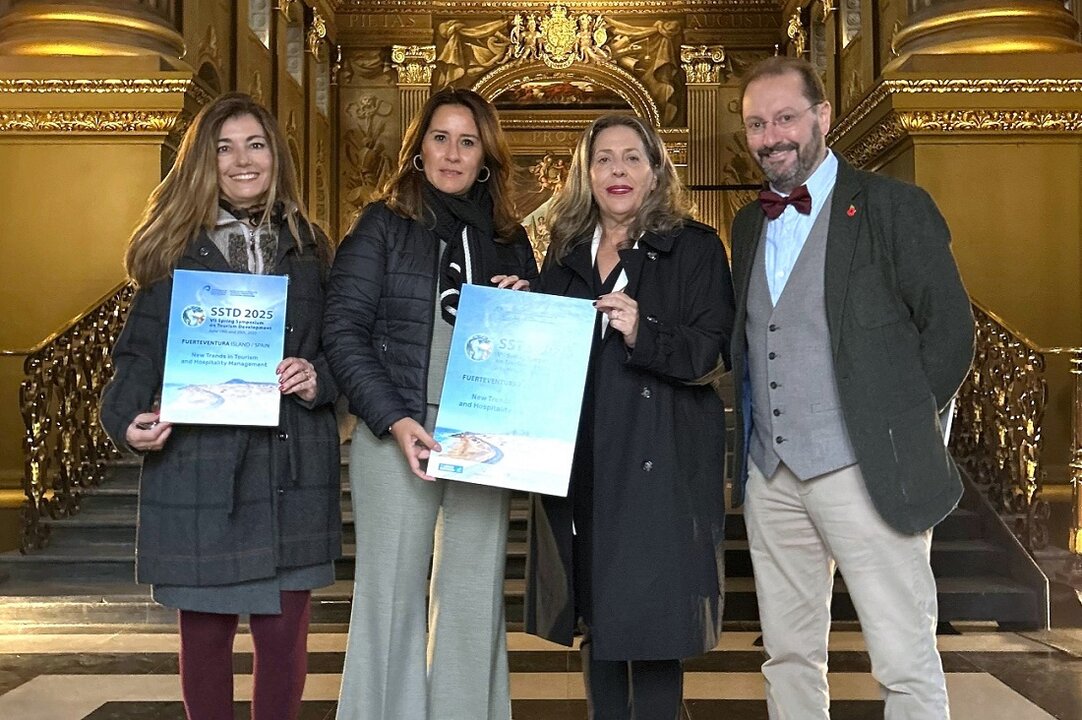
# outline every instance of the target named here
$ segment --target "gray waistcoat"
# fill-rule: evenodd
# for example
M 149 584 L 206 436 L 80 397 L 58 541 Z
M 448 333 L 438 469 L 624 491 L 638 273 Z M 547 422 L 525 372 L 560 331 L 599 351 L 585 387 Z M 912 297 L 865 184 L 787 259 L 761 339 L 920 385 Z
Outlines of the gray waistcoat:
M 753 430 L 749 446 L 750 457 L 767 478 L 771 477 L 781 461 L 800 479 L 807 480 L 855 463 L 856 459 L 842 415 L 834 373 L 830 339 L 825 310 L 824 277 L 830 202 L 829 197 L 812 228 L 776 306 L 772 305 L 765 269 L 765 229 L 755 258 L 748 290 L 746 334 L 751 385 Z

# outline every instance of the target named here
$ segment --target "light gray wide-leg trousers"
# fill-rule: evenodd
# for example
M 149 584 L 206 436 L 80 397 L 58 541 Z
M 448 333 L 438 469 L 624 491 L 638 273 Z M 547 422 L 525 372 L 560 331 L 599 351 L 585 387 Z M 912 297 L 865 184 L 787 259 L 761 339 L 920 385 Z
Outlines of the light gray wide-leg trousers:
M 413 476 L 393 439 L 379 440 L 360 422 L 352 438 L 350 477 L 357 541 L 354 594 L 338 713 L 338 720 L 510 720 L 510 704 L 503 589 L 510 491 L 452 481 L 425 481 Z M 430 591 L 431 601 L 426 617 L 426 596 Z M 429 584 L 429 558 L 433 571 Z

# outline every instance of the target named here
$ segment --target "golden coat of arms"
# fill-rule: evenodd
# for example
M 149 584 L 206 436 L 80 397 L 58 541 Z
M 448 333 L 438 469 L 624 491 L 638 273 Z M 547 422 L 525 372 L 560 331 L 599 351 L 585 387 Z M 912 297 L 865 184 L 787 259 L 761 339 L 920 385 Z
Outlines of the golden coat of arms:
M 553 5 L 546 16 L 524 13 L 516 14 L 510 24 L 508 57 L 540 60 L 553 69 L 565 69 L 577 61 L 588 62 L 608 59 L 608 52 L 605 46 L 607 35 L 604 19 L 600 15 L 572 14 L 564 5 Z

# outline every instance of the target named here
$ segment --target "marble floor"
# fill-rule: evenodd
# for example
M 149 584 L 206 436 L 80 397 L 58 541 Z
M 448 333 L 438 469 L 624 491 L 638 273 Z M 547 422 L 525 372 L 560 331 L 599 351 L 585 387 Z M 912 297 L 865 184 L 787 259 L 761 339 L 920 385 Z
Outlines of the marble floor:
M 131 632 L 97 628 L 92 631 L 0 633 L 0 718 L 7 720 L 183 720 L 177 673 L 177 637 L 171 630 Z M 996 631 L 992 626 L 957 627 L 939 637 L 955 720 L 1082 720 L 1082 629 L 1016 633 Z M 685 685 L 686 710 L 691 720 L 766 718 L 756 631 L 731 630 L 716 651 L 687 663 Z M 578 653 L 520 633 L 509 633 L 514 720 L 558 720 L 586 718 Z M 840 628 L 831 634 L 831 681 L 834 720 L 882 718 L 882 705 L 860 634 L 854 629 Z M 344 627 L 314 627 L 309 642 L 310 666 L 302 720 L 334 719 L 345 641 Z M 247 718 L 251 686 L 251 639 L 242 632 L 236 644 L 236 718 Z

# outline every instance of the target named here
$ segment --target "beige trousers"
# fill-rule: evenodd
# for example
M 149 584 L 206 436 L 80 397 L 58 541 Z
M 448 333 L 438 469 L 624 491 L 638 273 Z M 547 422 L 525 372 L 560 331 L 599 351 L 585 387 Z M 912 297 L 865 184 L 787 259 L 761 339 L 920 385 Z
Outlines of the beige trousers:
M 768 481 L 751 460 L 744 509 L 767 661 L 762 665 L 771 720 L 825 720 L 829 718 L 829 692 L 827 678 L 827 647 L 830 624 L 830 606 L 835 568 L 839 568 L 856 610 L 871 663 L 871 672 L 883 691 L 886 720 L 947 720 L 949 713 L 944 674 L 936 645 L 937 606 L 936 587 L 930 566 L 931 531 L 905 536 L 886 525 L 873 506 L 858 466 L 851 466 L 808 481 L 800 481 L 783 463 Z

